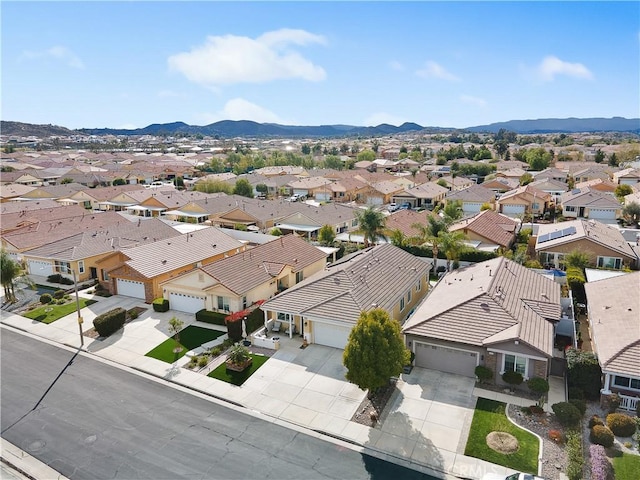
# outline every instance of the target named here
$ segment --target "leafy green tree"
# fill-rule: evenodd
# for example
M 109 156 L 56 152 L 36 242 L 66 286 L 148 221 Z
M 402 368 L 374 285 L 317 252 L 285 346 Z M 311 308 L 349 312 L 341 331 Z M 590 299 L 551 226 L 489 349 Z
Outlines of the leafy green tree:
M 549 166 L 552 159 L 552 155 L 542 147 L 525 150 L 527 151 L 524 153 L 525 160 L 529 165 L 532 170 L 539 171 L 543 170 Z
M 348 153 L 349 151 L 349 145 L 345 143 L 343 143 L 342 145 L 341 143 L 340 150 L 339 148 L 340 153 L 344 155 Z
M 21 272 L 20 266 L 16 261 L 12 259 L 6 251 L 3 248 L 0 252 L 0 279 L 4 289 L 5 298 L 10 302 L 15 301 L 15 295 L 14 284 L 16 279 L 20 276 Z
M 117 178 L 113 180 L 112 185 L 115 186 L 125 185 L 126 183 L 126 181 L 122 178 Z
M 520 177 L 519 182 L 520 186 L 524 186 L 529 184 L 533 182 L 534 178 L 532 174 L 527 172 Z
M 629 194 L 633 193 L 633 189 L 630 185 L 624 184 L 619 184 L 615 189 L 614 193 L 616 197 L 617 197 L 619 201 L 623 201 L 624 197 Z
M 640 204 L 636 202 L 632 202 L 624 206 L 622 214 L 624 219 L 631 223 L 635 224 L 637 229 L 640 222 Z
M 260 183 L 256 185 L 255 189 L 261 194 L 266 196 L 268 192 L 268 187 L 267 185 L 263 183 Z
M 597 149 L 595 153 L 595 156 L 594 161 L 599 164 L 600 163 L 602 163 L 605 159 L 606 155 L 605 154 L 601 149 Z
M 388 384 L 391 378 L 400 375 L 404 366 L 410 362 L 410 351 L 405 347 L 401 332 L 400 323 L 390 318 L 387 312 L 382 309 L 376 308 L 367 312 L 362 312 L 358 321 L 350 333 L 348 342 L 343 353 L 343 363 L 347 370 L 346 377 L 348 381 L 355 384 L 360 388 L 368 391 L 369 397 L 373 396 L 377 389 Z
M 242 178 L 237 180 L 235 185 L 233 189 L 233 193 L 242 196 L 249 198 L 253 198 L 254 196 L 253 192 L 253 188 L 247 179 Z
M 357 154 L 357 160 L 358 162 L 363 161 L 368 161 L 373 162 L 376 158 L 376 153 L 372 150 L 365 150 Z
M 326 168 L 334 169 L 336 170 L 340 170 L 344 167 L 343 163 L 339 157 L 335 155 L 327 155 L 324 160 L 324 164 Z
M 177 188 L 182 189 L 184 189 L 185 183 L 184 185 L 184 180 L 182 176 L 176 176 L 174 180 L 174 184 Z
M 407 238 L 406 237 L 402 231 L 398 229 L 394 229 L 388 233 L 389 238 L 391 242 L 394 246 L 401 247 L 405 246 L 407 242 Z
M 168 329 L 171 336 L 173 337 L 175 344 L 173 351 L 177 359 L 178 354 L 182 351 L 182 347 L 180 343 L 180 338 L 179 334 L 182 329 L 184 325 L 184 322 L 178 318 L 174 316 L 169 320 Z
M 508 152 L 509 146 L 508 142 L 505 140 L 499 140 L 494 143 L 494 147 L 498 156 L 502 158 L 503 158 L 506 153 Z
M 453 223 L 459 219 L 463 216 L 462 204 L 460 200 L 456 200 L 451 202 L 447 202 L 443 210 L 444 218 L 447 225 L 449 225 Z
M 440 186 L 444 188 L 448 188 L 448 186 L 447 182 L 443 179 L 439 179 L 436 183 Z
M 320 229 L 318 233 L 318 240 L 322 245 L 327 246 L 333 244 L 335 237 L 335 233 L 334 228 L 329 225 L 323 225 Z
M 307 144 L 303 144 L 301 147 L 301 152 L 305 155 L 309 155 L 311 152 L 311 147 Z
M 575 249 L 570 252 L 566 254 L 563 260 L 567 267 L 575 267 L 583 270 L 587 267 L 592 263 L 590 257 L 588 253 L 581 250 Z
M 355 215 L 359 226 L 357 232 L 363 234 L 365 247 L 369 247 L 371 243 L 375 244 L 378 239 L 385 238 L 384 231 L 386 221 L 386 217 L 383 213 L 376 210 L 372 205 L 364 209 L 355 210 Z
M 617 156 L 615 152 L 614 152 L 610 154 L 608 162 L 608 165 L 613 167 L 617 167 L 619 164 Z
M 464 244 L 465 236 L 462 232 L 458 231 L 449 232 L 441 231 L 438 235 L 440 239 L 440 247 L 445 254 L 447 259 L 447 271 L 451 271 L 451 263 L 459 261 L 461 253 L 467 249 L 466 245 Z
M 198 181 L 194 186 L 194 190 L 197 191 L 207 193 L 216 193 L 223 192 L 221 193 L 231 194 L 233 191 L 233 187 L 228 183 L 221 180 L 214 180 L 208 179 L 203 181 Z
M 61 185 L 73 183 L 73 179 L 68 177 L 64 177 L 66 178 L 61 179 L 60 183 Z
M 218 158 L 214 157 L 211 160 L 209 165 L 207 169 L 209 171 L 212 173 L 221 173 L 225 171 L 225 167 L 224 163 Z
M 278 227 L 274 227 L 269 231 L 270 235 L 277 236 L 282 236 L 283 234 L 283 232 Z

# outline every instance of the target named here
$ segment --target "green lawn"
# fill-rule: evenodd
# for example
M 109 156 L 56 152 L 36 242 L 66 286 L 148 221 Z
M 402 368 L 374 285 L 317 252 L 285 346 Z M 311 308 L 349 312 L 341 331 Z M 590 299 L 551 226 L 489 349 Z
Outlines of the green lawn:
M 176 356 L 173 349 L 177 346 L 173 338 L 169 338 L 146 354 L 146 356 L 158 359 L 168 363 L 172 363 L 186 354 L 187 352 L 221 336 L 225 334 L 223 332 L 195 326 L 189 326 L 182 330 L 179 335 L 182 348 L 181 352 Z
M 613 458 L 613 463 L 616 480 L 638 480 L 638 472 L 640 472 L 640 455 L 634 455 L 632 454 L 624 453 L 620 456 Z
M 539 441 L 535 436 L 519 428 L 508 420 L 504 412 L 506 405 L 500 402 L 479 398 L 477 402 L 465 450 L 465 455 L 477 458 L 523 472 L 532 473 L 537 473 L 538 465 Z M 486 442 L 486 436 L 493 431 L 500 431 L 509 433 L 517 438 L 519 445 L 519 450 L 511 454 L 502 454 L 491 449 Z
M 253 359 L 251 366 L 240 372 L 229 370 L 228 371 L 224 362 L 211 372 L 207 376 L 239 386 L 243 384 L 251 375 L 267 361 L 269 357 L 262 355 L 250 354 Z
M 21 314 L 25 317 L 47 324 L 49 324 L 71 313 L 76 311 L 76 302 L 74 298 L 71 302 L 63 305 L 45 305 Z M 80 309 L 97 302 L 95 300 L 91 300 L 80 298 Z

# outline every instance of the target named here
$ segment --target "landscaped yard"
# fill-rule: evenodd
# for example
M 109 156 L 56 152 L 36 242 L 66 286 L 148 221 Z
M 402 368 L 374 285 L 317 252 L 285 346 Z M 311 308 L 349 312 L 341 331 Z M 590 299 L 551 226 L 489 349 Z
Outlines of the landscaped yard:
M 535 436 L 511 423 L 505 414 L 505 403 L 479 398 L 477 402 L 465 451 L 465 455 L 477 458 L 523 472 L 532 473 L 537 473 L 538 467 L 537 459 L 539 451 L 539 441 Z M 486 440 L 487 435 L 495 431 L 509 433 L 517 439 L 519 447 L 517 451 L 509 454 L 500 453 L 489 447 Z
M 49 324 L 71 313 L 76 311 L 76 303 L 75 299 L 70 302 L 63 305 L 55 305 L 49 304 L 23 313 L 22 316 L 47 324 Z M 94 300 L 80 298 L 80 309 L 97 302 Z
M 623 455 L 613 458 L 613 463 L 616 480 L 638 480 L 638 472 L 640 472 L 640 455 L 629 454 L 627 453 L 621 453 Z
M 255 371 L 267 361 L 269 357 L 262 355 L 251 354 L 252 359 L 252 364 L 243 371 L 239 372 L 228 370 L 224 362 L 211 372 L 207 376 L 239 386 L 243 384 Z
M 173 338 L 169 338 L 146 354 L 146 356 L 158 359 L 168 363 L 172 363 L 183 356 L 189 351 L 195 349 L 203 344 L 222 336 L 225 332 L 194 326 L 189 326 L 179 332 L 181 351 L 176 355 L 173 350 L 176 348 L 176 343 Z

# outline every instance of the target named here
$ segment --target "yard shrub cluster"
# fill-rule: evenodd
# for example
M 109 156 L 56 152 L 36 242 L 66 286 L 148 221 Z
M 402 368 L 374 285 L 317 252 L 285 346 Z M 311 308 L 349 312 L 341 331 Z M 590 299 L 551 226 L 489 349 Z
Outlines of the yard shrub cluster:
M 603 420 L 602 419 L 602 418 L 597 415 L 593 415 L 589 420 L 588 424 L 588 428 L 590 429 L 594 427 L 595 425 L 599 425 L 603 426 L 605 425 Z
M 527 385 L 530 391 L 534 393 L 542 395 L 542 394 L 546 394 L 549 390 L 549 384 L 547 380 L 541 377 L 532 377 L 527 381 Z
M 582 441 L 580 433 L 576 432 L 572 432 L 567 435 L 567 447 L 566 449 L 568 461 L 567 469 L 566 473 L 570 480 L 581 480 L 583 471 L 584 459 L 582 449 Z
M 571 348 L 566 351 L 566 355 L 568 372 L 568 382 L 570 398 L 577 398 L 576 393 L 577 389 L 581 390 L 585 398 L 589 400 L 596 400 L 600 399 L 601 379 L 602 372 L 596 356 L 592 353 Z
M 502 376 L 503 381 L 509 384 L 510 385 L 514 385 L 516 386 L 522 384 L 523 380 L 523 376 L 519 372 L 513 371 L 505 371 Z
M 65 291 L 60 289 L 57 289 L 53 294 L 53 298 L 57 300 L 63 299 L 63 298 L 65 295 Z
M 195 319 L 205 323 L 218 325 L 223 326 L 225 325 L 225 315 L 221 314 L 217 312 L 209 311 L 205 309 L 202 309 L 195 313 Z
M 40 295 L 40 303 L 44 304 L 48 304 L 52 302 L 52 300 L 53 300 L 51 295 L 47 293 Z
M 591 428 L 590 435 L 590 441 L 595 444 L 604 446 L 604 447 L 608 448 L 612 446 L 614 442 L 614 435 L 612 431 L 607 427 L 603 425 L 596 425 Z
M 126 318 L 126 309 L 119 307 L 97 316 L 93 322 L 94 327 L 100 336 L 107 337 L 119 330 L 124 325 Z
M 152 304 L 154 311 L 159 312 L 165 312 L 169 310 L 169 301 L 163 298 L 158 298 L 154 300 Z
M 557 444 L 561 444 L 565 442 L 566 438 L 562 431 L 558 430 L 550 430 L 548 434 L 550 440 Z
M 604 447 L 600 445 L 590 445 L 591 471 L 591 480 L 614 480 L 614 472 L 613 467 L 607 457 Z
M 462 251 L 458 260 L 475 263 L 492 259 L 498 257 L 495 252 L 482 251 L 473 249 Z M 424 257 L 433 258 L 433 251 L 428 247 L 413 245 L 402 245 L 400 248 L 418 257 Z M 446 259 L 445 253 L 439 250 L 438 254 L 438 258 L 442 259 Z
M 585 400 L 583 399 L 570 399 L 569 402 L 577 408 L 581 415 L 582 417 L 586 413 L 587 405 Z
M 478 379 L 481 383 L 487 382 L 489 380 L 493 377 L 493 372 L 490 368 L 480 365 L 478 365 L 475 369 L 475 374 Z
M 563 426 L 570 427 L 576 426 L 579 422 L 582 416 L 577 408 L 572 404 L 568 402 L 560 402 L 552 405 L 552 409 L 558 420 Z
M 629 437 L 633 435 L 636 431 L 636 423 L 634 419 L 628 415 L 621 413 L 609 413 L 606 418 L 606 423 L 609 428 L 613 433 L 614 435 L 622 437 Z
M 584 288 L 584 283 L 586 283 L 586 279 L 584 273 L 582 269 L 577 267 L 571 267 L 571 266 L 567 268 L 566 273 L 567 283 L 571 289 L 573 293 L 573 297 L 575 301 L 581 303 L 585 303 L 586 299 L 586 296 Z
M 47 281 L 51 283 L 57 283 L 65 285 L 73 285 L 74 283 L 72 279 L 65 277 L 58 273 L 59 274 L 54 274 L 50 275 L 47 277 Z

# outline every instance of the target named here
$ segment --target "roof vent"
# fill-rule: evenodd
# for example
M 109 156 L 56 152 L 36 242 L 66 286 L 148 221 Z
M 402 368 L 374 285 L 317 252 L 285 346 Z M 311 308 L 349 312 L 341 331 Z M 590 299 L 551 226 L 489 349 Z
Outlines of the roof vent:
M 165 259 L 160 262 L 163 264 L 163 265 L 167 263 L 167 260 Z

